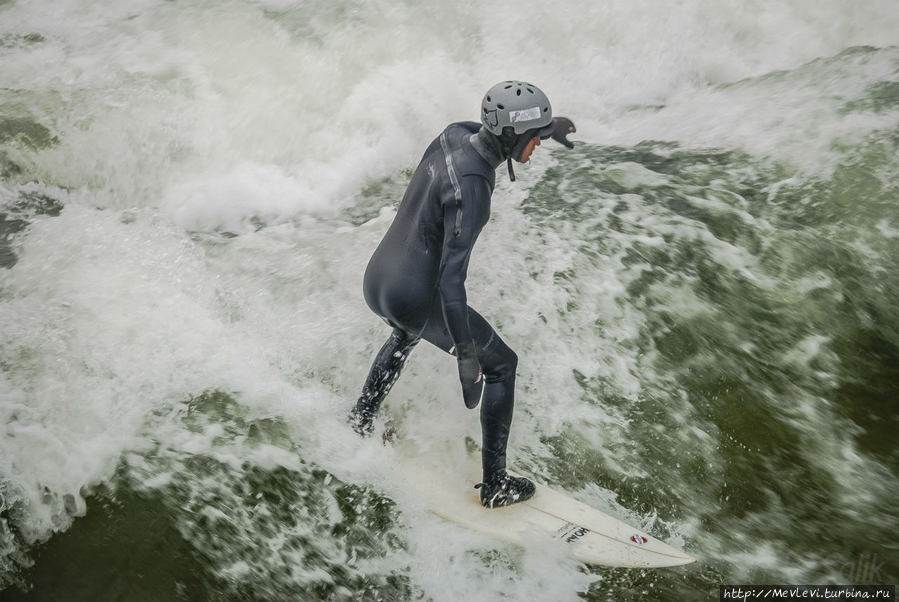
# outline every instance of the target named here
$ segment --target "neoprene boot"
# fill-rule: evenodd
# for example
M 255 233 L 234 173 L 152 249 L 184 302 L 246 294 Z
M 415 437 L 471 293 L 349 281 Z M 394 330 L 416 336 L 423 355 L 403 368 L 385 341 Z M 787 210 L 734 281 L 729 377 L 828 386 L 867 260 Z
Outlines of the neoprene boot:
M 533 482 L 523 477 L 513 477 L 503 470 L 496 473 L 486 482 L 477 484 L 475 488 L 480 489 L 480 500 L 482 505 L 488 508 L 501 507 L 528 500 L 535 495 L 536 488 Z

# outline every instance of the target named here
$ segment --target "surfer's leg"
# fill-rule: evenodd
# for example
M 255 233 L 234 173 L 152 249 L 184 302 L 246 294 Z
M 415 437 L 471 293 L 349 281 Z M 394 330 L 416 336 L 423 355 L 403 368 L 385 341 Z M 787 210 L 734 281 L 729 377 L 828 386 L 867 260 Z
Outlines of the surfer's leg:
M 528 499 L 534 494 L 534 485 L 526 479 L 509 476 L 506 472 L 506 452 L 514 406 L 514 390 L 518 357 L 493 328 L 477 311 L 469 307 L 468 316 L 470 329 L 485 382 L 480 418 L 482 430 L 482 457 L 483 479 L 481 494 L 482 504 L 489 507 L 506 505 Z M 422 338 L 447 352 L 451 351 L 453 345 L 437 302 L 438 308 L 432 308 L 431 317 L 422 333 Z
M 371 434 L 373 427 L 373 421 L 383 400 L 401 373 L 406 359 L 421 338 L 395 327 L 389 338 L 377 355 L 370 370 L 361 395 L 350 414 L 349 421 L 354 430 L 361 435 Z
M 495 332 L 483 349 L 478 347 L 478 357 L 486 380 L 481 408 L 481 421 L 483 442 L 482 453 L 483 483 L 477 485 L 481 490 L 480 497 L 482 505 L 489 507 L 499 507 L 527 500 L 535 494 L 535 486 L 530 480 L 511 476 L 506 472 L 506 453 L 514 405 L 514 389 L 518 356 Z
M 483 472 L 486 480 L 489 476 L 506 469 L 506 452 L 514 406 L 514 392 L 517 363 L 517 356 L 494 331 L 492 338 L 488 336 L 486 345 L 477 345 L 478 360 L 484 373 L 485 384 L 480 413 L 483 440 L 482 455 Z

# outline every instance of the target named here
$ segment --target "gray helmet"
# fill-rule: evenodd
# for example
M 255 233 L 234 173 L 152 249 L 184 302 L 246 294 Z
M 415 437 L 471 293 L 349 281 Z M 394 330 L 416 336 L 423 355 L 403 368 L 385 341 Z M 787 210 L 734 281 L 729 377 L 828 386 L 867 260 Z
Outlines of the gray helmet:
M 504 127 L 512 127 L 516 136 L 532 130 L 542 130 L 534 135 L 549 136 L 552 132 L 553 121 L 551 105 L 546 95 L 537 87 L 525 82 L 514 80 L 510 80 L 497 84 L 488 90 L 482 102 L 481 122 L 489 132 L 497 136 L 502 135 Z

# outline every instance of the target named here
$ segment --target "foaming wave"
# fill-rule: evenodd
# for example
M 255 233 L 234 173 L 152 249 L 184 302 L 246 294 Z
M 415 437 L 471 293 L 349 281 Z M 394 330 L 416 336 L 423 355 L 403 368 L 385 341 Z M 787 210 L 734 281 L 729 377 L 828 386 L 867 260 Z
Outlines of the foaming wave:
M 262 203 L 261 215 L 276 222 L 317 207 L 324 201 L 343 208 L 363 183 L 415 164 L 423 140 L 431 139 L 448 121 L 476 118 L 479 95 L 494 81 L 515 76 L 533 81 L 548 91 L 558 113 L 575 116 L 582 140 L 674 139 L 708 145 L 728 142 L 769 153 L 803 133 L 779 124 L 814 100 L 781 87 L 753 86 L 754 91 L 711 92 L 706 88 L 797 66 L 855 45 L 884 46 L 898 43 L 899 17 L 888 0 L 868 0 L 848 6 L 836 3 L 692 2 L 686 4 L 582 3 L 561 8 L 538 2 L 499 2 L 486 14 L 464 5 L 445 6 L 346 2 L 295 5 L 283 2 L 213 4 L 83 3 L 72 0 L 62 3 L 17 3 L 5 7 L 1 36 L 33 35 L 34 43 L 0 47 L 9 67 L 0 74 L 0 87 L 18 92 L 0 96 L 24 104 L 31 115 L 61 137 L 59 147 L 30 156 L 31 168 L 42 180 L 69 187 L 89 186 L 97 193 L 92 202 L 108 207 L 162 206 L 194 225 L 204 224 L 195 193 L 177 198 L 203 174 L 225 181 L 244 178 L 249 164 L 272 173 L 275 189 L 291 177 L 315 198 L 286 189 L 276 208 L 262 194 L 245 197 Z M 211 208 L 210 224 L 221 223 L 221 211 Z M 652 108 L 669 105 L 675 108 L 653 117 Z M 836 135 L 832 132 L 821 135 L 822 148 Z M 772 103 L 751 95 L 777 96 L 785 95 Z

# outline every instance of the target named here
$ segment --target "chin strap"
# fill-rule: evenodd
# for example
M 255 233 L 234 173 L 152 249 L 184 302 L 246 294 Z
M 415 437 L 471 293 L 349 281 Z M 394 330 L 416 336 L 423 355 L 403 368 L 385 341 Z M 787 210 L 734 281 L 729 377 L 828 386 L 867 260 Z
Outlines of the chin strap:
M 510 181 L 515 182 L 516 180 L 513 169 L 511 157 L 508 157 L 507 160 L 508 174 L 509 172 Z

